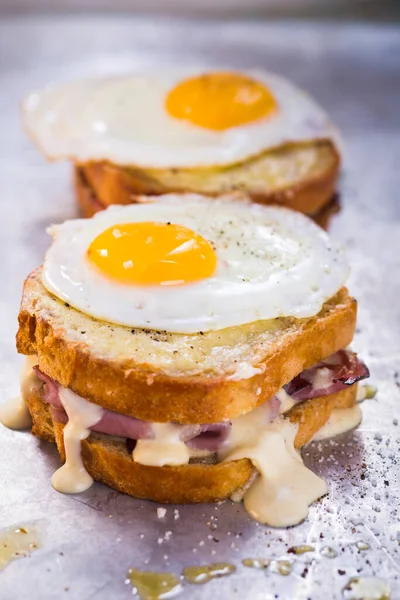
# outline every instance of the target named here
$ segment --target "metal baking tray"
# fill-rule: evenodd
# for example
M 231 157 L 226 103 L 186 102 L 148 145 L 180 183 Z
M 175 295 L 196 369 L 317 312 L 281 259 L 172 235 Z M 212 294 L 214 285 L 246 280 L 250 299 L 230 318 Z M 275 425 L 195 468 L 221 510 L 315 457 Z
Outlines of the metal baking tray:
M 76 216 L 68 164 L 47 164 L 21 130 L 17 105 L 26 92 L 47 83 L 90 75 L 179 63 L 245 67 L 262 66 L 283 74 L 310 91 L 329 111 L 345 136 L 344 171 L 340 188 L 342 210 L 332 223 L 331 234 L 345 244 L 352 267 L 350 288 L 359 300 L 359 321 L 354 346 L 371 368 L 371 382 L 379 388 L 375 399 L 363 402 L 364 421 L 357 431 L 325 443 L 310 445 L 304 452 L 306 462 L 329 481 L 330 495 L 311 507 L 308 520 L 293 529 L 274 530 L 251 521 L 240 504 L 167 507 L 165 518 L 157 517 L 157 504 L 136 500 L 97 484 L 82 495 L 66 496 L 53 491 L 49 478 L 60 462 L 53 447 L 26 434 L 0 429 L 0 529 L 22 527 L 36 530 L 38 547 L 0 571 L 0 600 L 31 599 L 105 600 L 131 598 L 132 586 L 126 583 L 129 568 L 168 572 L 180 576 L 183 567 L 221 562 L 234 564 L 236 572 L 201 585 L 184 582 L 180 597 L 198 600 L 211 598 L 265 600 L 311 600 L 359 597 L 345 587 L 352 577 L 379 577 L 391 588 L 391 599 L 400 598 L 400 556 L 399 484 L 400 316 L 400 204 L 398 199 L 400 154 L 400 27 L 334 23 L 169 21 L 143 17 L 82 15 L 61 17 L 3 18 L 0 24 L 0 181 L 1 273 L 0 402 L 17 393 L 20 360 L 15 353 L 14 338 L 22 281 L 32 268 L 40 264 L 48 242 L 45 226 Z M 268 569 L 248 568 L 241 563 L 246 558 L 290 561 L 290 565 L 273 561 Z M 313 547 L 301 555 L 288 550 L 299 544 Z

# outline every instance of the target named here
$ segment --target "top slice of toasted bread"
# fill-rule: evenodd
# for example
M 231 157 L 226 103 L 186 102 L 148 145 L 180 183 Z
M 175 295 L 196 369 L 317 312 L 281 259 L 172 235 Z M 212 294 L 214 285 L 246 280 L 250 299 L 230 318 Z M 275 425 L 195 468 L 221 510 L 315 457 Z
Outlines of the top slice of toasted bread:
M 287 145 L 266 151 L 241 163 L 223 167 L 156 169 L 119 166 L 104 162 L 85 163 L 79 166 L 80 172 L 101 205 L 126 204 L 141 201 L 137 196 L 144 195 L 156 195 L 174 192 L 180 193 L 191 192 L 215 196 L 238 190 L 247 194 L 256 202 L 270 204 L 281 204 L 310 215 L 317 213 L 333 196 L 340 165 L 340 157 L 335 145 L 331 140 L 319 140 L 313 142 Z
M 236 417 L 253 409 L 271 397 L 305 368 L 309 367 L 351 342 L 356 322 L 356 303 L 344 287 L 325 304 L 318 315 L 306 319 L 284 318 L 255 322 L 243 326 L 191 335 L 128 328 L 96 320 L 76 310 L 50 294 L 41 283 L 41 269 L 37 269 L 26 279 L 19 317 L 19 329 L 17 335 L 17 350 L 24 355 L 37 354 L 40 369 L 63 385 L 91 401 L 117 412 L 156 422 L 209 423 Z

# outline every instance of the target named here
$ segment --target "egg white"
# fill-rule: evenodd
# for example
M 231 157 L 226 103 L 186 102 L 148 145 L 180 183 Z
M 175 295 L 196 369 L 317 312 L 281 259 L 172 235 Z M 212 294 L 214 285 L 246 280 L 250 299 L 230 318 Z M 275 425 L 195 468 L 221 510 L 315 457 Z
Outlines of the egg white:
M 52 293 L 81 311 L 98 319 L 131 327 L 159 329 L 170 332 L 191 333 L 235 326 L 260 320 L 291 316 L 301 318 L 317 314 L 325 301 L 334 295 L 344 283 L 348 274 L 348 266 L 342 250 L 331 243 L 326 233 L 302 214 L 283 208 L 262 206 L 226 197 L 219 200 L 209 200 L 197 195 L 168 195 L 157 198 L 153 203 L 122 206 L 113 206 L 90 219 L 71 220 L 50 229 L 54 241 L 46 255 L 42 275 L 43 284 Z M 113 225 L 142 221 L 170 222 L 183 225 L 197 232 L 214 245 L 217 258 L 217 267 L 213 276 L 194 283 L 172 286 L 143 286 L 118 283 L 97 271 L 86 258 L 87 248 L 97 235 Z
M 243 161 L 266 150 L 291 142 L 303 142 L 320 139 L 336 139 L 335 129 L 323 109 L 305 93 L 283 78 L 265 71 L 246 71 L 245 74 L 265 84 L 271 91 L 280 107 L 277 112 L 250 123 L 222 131 L 208 130 L 170 116 L 164 108 L 166 96 L 180 81 L 197 73 L 178 71 L 172 71 L 86 80 L 47 88 L 30 94 L 23 103 L 23 120 L 28 131 L 47 157 L 54 159 L 71 159 L 79 162 L 107 160 L 117 165 L 132 165 L 151 168 L 193 167 L 225 165 Z

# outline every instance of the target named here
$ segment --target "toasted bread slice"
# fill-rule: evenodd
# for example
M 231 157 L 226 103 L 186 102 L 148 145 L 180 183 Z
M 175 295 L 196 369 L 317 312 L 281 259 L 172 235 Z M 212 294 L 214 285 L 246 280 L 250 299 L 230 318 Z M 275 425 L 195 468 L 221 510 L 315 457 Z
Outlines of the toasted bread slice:
M 74 183 L 78 205 L 83 216 L 89 218 L 98 212 L 107 208 L 108 206 L 99 200 L 85 178 L 83 169 L 79 167 L 75 167 L 74 172 Z M 340 209 L 337 193 L 331 199 L 319 209 L 316 213 L 309 215 L 319 226 L 326 230 L 328 227 L 331 219 Z M 134 196 L 131 200 L 137 202 L 143 201 L 143 196 Z
M 252 410 L 270 398 L 304 369 L 312 366 L 336 351 L 347 346 L 352 341 L 356 319 L 356 302 L 343 287 L 335 296 L 325 303 L 318 315 L 306 319 L 284 318 L 256 322 L 241 326 L 191 335 L 136 329 L 111 324 L 91 318 L 60 301 L 46 290 L 41 282 L 41 270 L 37 269 L 26 279 L 19 317 L 19 329 L 17 335 L 17 350 L 24 355 L 37 354 L 41 370 L 64 386 L 102 407 L 150 421 L 188 423 L 211 423 L 233 418 Z M 244 369 L 248 378 L 239 378 Z
M 156 195 L 174 192 L 180 193 L 192 192 L 215 196 L 238 190 L 250 196 L 254 201 L 265 204 L 282 204 L 288 207 L 310 215 L 316 214 L 333 197 L 340 166 L 340 158 L 334 142 L 327 140 L 319 140 L 307 143 L 286 145 L 266 151 L 241 163 L 220 167 L 152 169 L 135 167 L 125 167 L 103 162 L 84 163 L 79 166 L 81 173 L 101 205 L 106 206 L 113 204 L 129 204 L 137 201 L 136 195 Z
M 220 501 L 231 497 L 240 498 L 257 473 L 249 459 L 212 464 L 196 463 L 180 466 L 151 467 L 134 462 L 124 440 L 120 441 L 102 434 L 92 434 L 89 438 L 81 443 L 83 461 L 86 469 L 94 479 L 137 498 L 148 499 L 164 503 L 192 503 Z M 333 409 L 351 407 L 356 403 L 357 383 L 340 392 L 306 401 L 296 405 L 286 415 L 294 423 L 298 423 L 298 429 L 294 445 L 299 448 L 306 444 L 328 419 Z M 64 425 L 52 421 L 51 415 L 48 405 L 43 401 L 40 389 L 35 389 L 28 398 L 28 405 L 33 421 L 32 432 L 37 436 L 48 441 L 56 442 L 62 461 L 65 461 L 63 430 Z
M 312 215 L 308 215 L 323 229 L 328 230 L 331 220 L 333 216 L 340 212 L 341 207 L 338 194 L 335 194 L 330 201 L 326 204 L 316 213 Z

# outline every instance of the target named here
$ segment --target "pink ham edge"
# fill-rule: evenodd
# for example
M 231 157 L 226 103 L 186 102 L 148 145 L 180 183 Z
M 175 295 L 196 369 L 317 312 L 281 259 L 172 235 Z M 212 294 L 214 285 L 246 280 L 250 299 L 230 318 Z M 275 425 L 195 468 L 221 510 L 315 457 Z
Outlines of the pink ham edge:
M 133 439 L 152 439 L 153 433 L 151 423 L 146 422 L 139 419 L 114 412 L 107 409 L 103 409 L 103 415 L 100 421 L 90 429 L 95 431 L 111 435 L 116 435 Z M 63 423 L 67 422 L 67 417 L 60 400 L 59 395 L 59 384 L 45 374 L 36 367 L 33 367 L 39 379 L 45 382 L 45 394 L 44 399 L 51 407 L 53 417 L 59 422 Z
M 91 429 L 100 433 L 119 436 L 135 440 L 142 439 L 152 439 L 154 436 L 151 423 L 129 416 L 118 413 L 107 409 L 103 409 L 103 415 L 100 421 L 95 425 Z M 45 384 L 45 392 L 44 399 L 51 407 L 52 416 L 54 420 L 60 423 L 66 423 L 68 419 L 60 400 L 59 395 L 59 384 L 40 370 L 38 367 L 34 367 L 36 374 Z M 215 443 L 218 438 L 218 433 L 221 432 L 221 442 L 227 437 L 230 425 L 230 422 L 205 425 L 181 425 L 180 439 L 186 443 L 192 440 L 204 432 L 213 431 L 214 435 L 209 445 L 214 447 Z M 202 439 L 201 444 L 202 448 L 208 449 L 207 439 Z
M 365 364 L 359 360 L 356 354 L 348 350 L 340 350 L 319 363 L 313 367 L 305 370 L 284 387 L 285 391 L 297 402 L 299 402 L 317 397 L 323 396 L 338 392 L 355 383 L 369 377 L 369 371 Z M 321 370 L 326 368 L 330 372 L 324 385 L 318 382 L 321 377 Z
M 207 450 L 213 452 L 219 449 L 223 442 L 228 438 L 231 425 L 231 422 L 223 422 L 214 424 L 202 425 L 200 434 L 186 441 L 187 446 L 190 448 L 200 450 Z
M 297 402 L 337 392 L 358 381 L 369 377 L 369 371 L 365 364 L 359 360 L 356 354 L 347 350 L 340 350 L 311 368 L 305 370 L 284 387 L 286 392 Z M 129 416 L 117 413 L 108 409 L 103 409 L 102 419 L 91 429 L 97 432 L 126 438 L 129 440 L 150 439 L 154 437 L 151 423 Z M 229 435 L 231 423 L 227 421 L 213 424 L 193 425 L 181 425 L 180 439 L 193 449 L 215 451 L 225 442 Z M 45 384 L 45 401 L 50 404 L 52 415 L 55 421 L 61 423 L 66 423 L 68 419 L 59 397 L 59 384 L 44 373 L 37 366 L 33 368 L 37 375 Z M 266 423 L 272 422 L 280 413 L 280 402 L 275 395 L 268 403 L 269 410 L 266 416 Z M 331 372 L 324 386 L 316 385 L 322 369 L 327 369 Z

